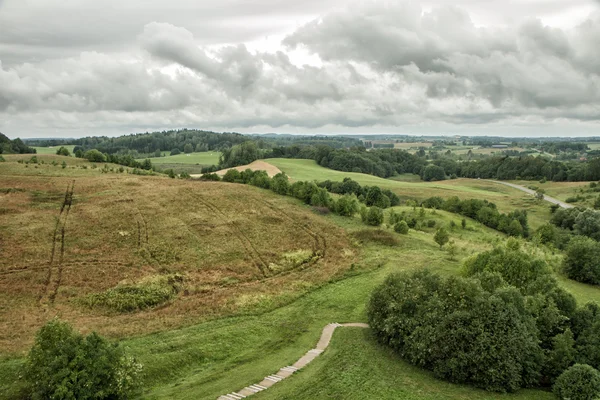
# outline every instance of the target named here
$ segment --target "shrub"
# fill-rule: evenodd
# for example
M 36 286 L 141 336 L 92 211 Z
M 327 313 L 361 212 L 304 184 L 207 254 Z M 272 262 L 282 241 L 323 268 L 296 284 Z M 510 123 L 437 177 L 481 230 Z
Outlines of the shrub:
M 225 174 L 222 179 L 225 182 L 232 182 L 230 183 L 236 182 L 241 180 L 241 173 L 236 169 L 229 169 Z
M 449 235 L 445 229 L 443 228 L 439 228 L 436 232 L 434 236 L 434 240 L 440 247 L 441 249 L 449 240 Z
M 600 372 L 589 365 L 583 364 L 575 364 L 560 375 L 553 387 L 554 394 L 561 400 L 594 400 L 600 398 Z
M 70 156 L 70 153 L 68 149 L 63 146 L 62 146 L 57 150 L 56 155 L 69 156 Z
M 434 220 L 428 220 L 427 223 L 427 227 L 431 228 L 435 227 L 436 223 L 436 221 Z
M 0 155 L 0 162 L 5 162 L 6 161 L 2 155 Z
M 342 216 L 350 217 L 358 212 L 359 206 L 358 200 L 354 194 L 351 195 L 347 194 L 337 200 L 335 208 L 336 213 Z
M 90 295 L 81 302 L 91 308 L 98 307 L 107 309 L 122 313 L 137 311 L 156 306 L 162 304 L 175 297 L 179 291 L 183 280 L 182 275 L 174 274 L 175 275 L 157 276 L 148 278 L 137 284 L 121 284 L 104 292 Z
M 127 399 L 139 389 L 139 377 L 142 367 L 131 358 L 116 344 L 112 344 L 94 332 L 85 337 L 75 331 L 66 323 L 56 319 L 49 322 L 38 331 L 34 345 L 28 355 L 25 367 L 24 375 L 28 383 L 31 399 Z
M 374 206 L 369 208 L 367 214 L 366 212 L 366 217 L 364 220 L 365 223 L 372 226 L 378 226 L 382 224 L 384 220 L 384 216 L 383 211 L 381 208 Z
M 394 228 L 395 232 L 402 234 L 408 234 L 409 230 L 409 228 L 408 224 L 404 221 L 400 221 L 394 225 Z
M 177 155 L 181 154 L 181 152 L 179 148 L 173 148 L 170 153 L 171 156 Z
M 200 180 L 205 181 L 219 181 L 222 179 L 215 173 L 206 173 L 208 174 L 203 174 L 200 178 Z
M 287 195 L 290 187 L 289 180 L 285 173 L 282 172 L 277 174 L 272 178 L 271 183 L 271 190 L 276 193 L 282 195 Z

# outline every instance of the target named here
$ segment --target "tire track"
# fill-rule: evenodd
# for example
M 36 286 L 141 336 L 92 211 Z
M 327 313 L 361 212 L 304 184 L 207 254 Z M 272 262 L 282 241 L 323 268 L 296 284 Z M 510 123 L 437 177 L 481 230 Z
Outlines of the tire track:
M 220 215 L 220 218 L 227 226 L 235 228 L 230 230 L 242 245 L 247 253 L 251 258 L 254 264 L 264 277 L 267 277 L 268 264 L 261 255 L 252 242 L 242 230 L 235 221 L 229 221 L 227 215 L 215 205 L 207 200 L 202 198 L 202 196 L 194 193 L 190 189 L 190 192 L 203 206 L 216 215 Z
M 42 291 L 38 297 L 38 303 L 41 305 L 45 303 L 53 304 L 62 280 L 62 278 L 65 244 L 65 236 L 68 218 L 72 206 L 74 191 L 74 187 L 75 181 L 73 180 L 71 185 L 67 185 L 64 199 L 62 203 L 53 234 L 52 247 L 50 259 L 47 269 L 47 272 Z M 58 263 L 54 269 L 57 247 L 58 233 L 60 232 L 60 253 Z M 52 271 L 56 268 L 56 272 Z
M 267 207 L 277 214 L 280 215 L 291 222 L 295 226 L 301 229 L 306 233 L 313 238 L 314 242 L 314 246 L 313 251 L 316 255 L 320 255 L 321 257 L 325 257 L 327 248 L 327 243 L 325 237 L 309 228 L 308 226 L 299 222 L 290 216 L 282 210 L 275 206 L 271 203 L 266 200 L 261 199 L 260 202 L 264 203 Z

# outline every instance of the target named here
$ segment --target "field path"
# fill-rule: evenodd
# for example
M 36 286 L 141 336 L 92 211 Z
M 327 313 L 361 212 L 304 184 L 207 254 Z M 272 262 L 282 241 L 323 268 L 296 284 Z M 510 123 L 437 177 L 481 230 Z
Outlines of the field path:
M 335 329 L 339 327 L 347 327 L 368 328 L 369 326 L 363 323 L 346 323 L 344 324 L 333 323 L 326 325 L 323 329 L 322 334 L 315 348 L 310 350 L 293 365 L 281 368 L 276 374 L 266 376 L 260 383 L 251 385 L 244 388 L 239 391 L 220 396 L 217 400 L 239 400 L 259 392 L 267 389 L 273 385 L 290 376 L 295 372 L 307 365 L 322 353 L 328 347 Z
M 523 186 L 506 182 L 493 180 L 488 181 L 492 182 L 505 185 L 522 191 L 532 195 L 535 195 L 536 192 L 530 189 Z M 559 205 L 560 207 L 568 209 L 569 208 L 573 208 L 573 206 L 569 204 L 549 196 L 545 195 L 543 199 L 553 204 Z

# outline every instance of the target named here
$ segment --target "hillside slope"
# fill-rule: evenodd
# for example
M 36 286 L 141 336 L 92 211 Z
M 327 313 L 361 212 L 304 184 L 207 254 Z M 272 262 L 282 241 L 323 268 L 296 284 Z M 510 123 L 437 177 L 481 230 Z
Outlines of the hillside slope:
M 46 321 L 56 315 L 68 320 L 84 331 L 96 330 L 113 338 L 174 328 L 214 316 L 232 314 L 260 304 L 271 305 L 279 294 L 298 293 L 344 272 L 353 261 L 351 247 L 343 230 L 290 199 L 249 186 L 223 183 L 175 180 L 160 176 L 140 176 L 118 172 L 117 166 L 106 166 L 106 173 L 84 161 L 65 158 L 70 166 L 48 164 L 61 156 L 37 156 L 41 164 L 19 164 L 15 155 L 0 164 L 0 326 L 0 354 L 25 349 L 32 340 L 34 332 Z M 143 301 L 150 297 L 165 294 L 152 285 L 174 277 L 183 280 L 175 296 L 155 307 L 133 312 L 121 312 L 131 299 L 128 293 L 112 297 L 110 305 L 91 301 L 115 288 L 132 292 Z

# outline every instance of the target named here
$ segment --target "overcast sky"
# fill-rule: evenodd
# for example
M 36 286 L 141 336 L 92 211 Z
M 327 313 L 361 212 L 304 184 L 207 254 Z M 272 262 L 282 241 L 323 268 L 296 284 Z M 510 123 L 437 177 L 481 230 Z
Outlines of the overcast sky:
M 114 135 L 184 127 L 239 132 L 452 134 L 522 136 L 600 136 L 600 0 L 446 0 L 353 2 L 334 0 L 101 0 L 0 0 L 0 131 L 11 137 L 74 137 L 92 135 Z

